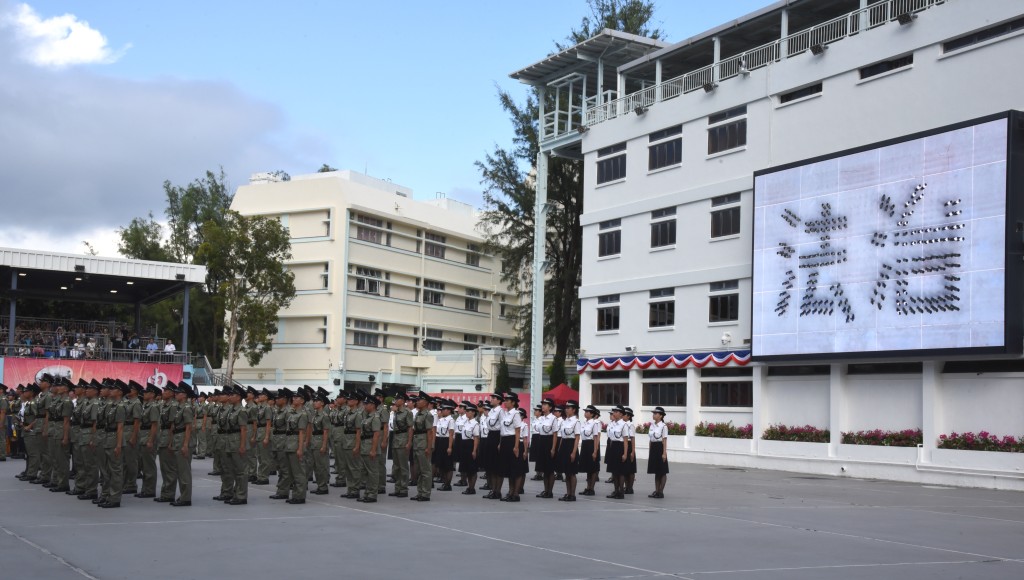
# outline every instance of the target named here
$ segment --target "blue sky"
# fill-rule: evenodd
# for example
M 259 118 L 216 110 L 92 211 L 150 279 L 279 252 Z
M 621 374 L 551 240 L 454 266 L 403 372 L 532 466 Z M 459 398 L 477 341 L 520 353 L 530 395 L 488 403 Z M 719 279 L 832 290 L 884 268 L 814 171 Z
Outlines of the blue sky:
M 61 191 L 75 199 L 94 196 L 114 211 L 92 211 L 89 226 L 68 222 L 73 235 L 51 249 L 65 249 L 71 237 L 100 236 L 148 209 L 163 213 L 162 180 L 183 183 L 223 164 L 233 186 L 244 184 L 251 172 L 282 169 L 292 174 L 312 172 L 325 162 L 339 168 L 363 171 L 413 188 L 417 197 L 428 198 L 439 192 L 476 204 L 480 199 L 479 175 L 473 164 L 496 144 L 509 144 L 512 131 L 494 96 L 499 86 L 525 96 L 525 87 L 508 78 L 508 73 L 544 57 L 588 11 L 585 0 L 523 0 L 511 2 L 313 1 L 181 2 L 82 2 L 38 0 L 27 4 L 41 21 L 69 13 L 107 40 L 104 50 L 89 63 L 31 66 L 24 58 L 0 71 L 27 79 L 19 94 L 0 88 L 0 107 L 7 98 L 23 105 L 19 118 L 39 114 L 35 124 L 25 123 L 33 142 L 38 133 L 53 130 L 55 138 L 79 144 L 65 148 L 39 146 L 3 172 L 32 168 L 58 164 L 76 168 L 74 183 L 45 183 L 48 192 Z M 766 5 L 769 0 L 661 0 L 655 18 L 670 42 L 680 40 Z M 48 243 L 29 232 L 15 233 L 18 222 L 0 224 L 0 244 Z M 24 48 L 25 34 L 9 22 L 0 26 L 0 42 Z M 81 116 L 100 119 L 107 129 L 96 137 L 67 102 L 82 100 Z M 43 102 L 56 91 L 66 95 L 51 104 L 59 109 L 58 122 L 48 122 Z M 20 3 L 0 0 L 0 14 L 25 10 Z M 33 180 L 26 176 L 20 188 L 31 197 Z M 116 152 L 116 165 L 93 148 Z M 137 148 L 122 145 L 135 139 L 141 143 Z M 17 147 L 16 143 L 0 141 L 0 147 Z M 110 140 L 109 148 L 89 145 Z

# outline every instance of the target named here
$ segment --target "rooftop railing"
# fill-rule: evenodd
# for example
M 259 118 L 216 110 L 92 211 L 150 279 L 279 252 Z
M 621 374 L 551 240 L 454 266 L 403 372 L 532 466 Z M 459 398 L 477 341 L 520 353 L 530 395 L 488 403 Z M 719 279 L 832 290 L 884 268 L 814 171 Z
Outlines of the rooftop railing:
M 106 348 L 72 347 L 57 347 L 45 345 L 5 344 L 0 344 L 0 356 L 5 356 L 11 358 L 25 358 L 46 359 L 56 361 L 92 361 L 133 362 L 150 363 L 189 364 L 191 360 L 190 353 L 181 351 L 167 352 L 160 350 Z

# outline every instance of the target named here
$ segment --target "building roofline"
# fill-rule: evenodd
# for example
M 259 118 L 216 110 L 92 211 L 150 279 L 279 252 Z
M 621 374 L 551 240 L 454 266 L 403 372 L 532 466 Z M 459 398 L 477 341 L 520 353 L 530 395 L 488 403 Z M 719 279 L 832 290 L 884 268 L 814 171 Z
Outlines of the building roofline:
M 81 266 L 90 274 L 128 277 L 142 279 L 201 284 L 206 282 L 207 268 L 201 265 L 185 264 L 107 257 L 24 249 L 0 247 L 0 267 L 8 267 L 27 270 L 41 270 L 75 272 L 77 266 Z M 179 280 L 177 275 L 184 275 L 184 280 Z
M 568 66 L 575 64 L 580 60 L 579 51 L 589 49 L 606 50 L 617 41 L 622 41 L 628 44 L 644 45 L 653 50 L 664 49 L 672 46 L 665 42 L 638 35 L 605 28 L 590 38 L 556 53 L 550 55 L 530 65 L 509 74 L 511 78 L 530 84 L 540 83 L 552 75 L 540 73 L 545 67 L 561 65 Z

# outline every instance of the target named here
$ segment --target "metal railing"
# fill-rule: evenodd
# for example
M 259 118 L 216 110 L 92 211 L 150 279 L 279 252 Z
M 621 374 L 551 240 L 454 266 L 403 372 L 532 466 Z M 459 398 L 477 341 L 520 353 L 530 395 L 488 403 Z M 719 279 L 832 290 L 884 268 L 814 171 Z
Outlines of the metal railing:
M 592 108 L 586 108 L 584 112 L 584 124 L 588 127 L 635 111 L 638 106 L 648 107 L 657 102 L 712 86 L 717 83 L 805 52 L 817 46 L 822 47 L 857 34 L 864 30 L 878 27 L 895 21 L 902 15 L 917 13 L 943 3 L 948 0 L 883 0 L 866 7 L 798 32 L 783 38 L 665 81 Z
M 184 364 L 188 364 L 191 359 L 190 353 L 181 351 L 167 352 L 160 350 L 99 348 L 58 347 L 43 345 L 9 344 L 0 343 L 0 356 L 5 356 L 11 358 L 26 358 L 52 360 L 57 364 L 61 361 L 97 361 Z
M 117 330 L 125 328 L 134 329 L 132 324 L 119 321 L 107 320 L 85 320 L 54 318 L 24 317 L 16 316 L 16 326 L 19 331 L 31 331 L 56 332 L 62 329 L 67 335 L 76 332 L 92 334 L 101 334 L 105 328 L 112 336 Z M 10 325 L 10 316 L 5 314 L 0 316 L 0 329 L 8 329 Z M 155 328 L 142 329 L 147 336 L 155 334 Z

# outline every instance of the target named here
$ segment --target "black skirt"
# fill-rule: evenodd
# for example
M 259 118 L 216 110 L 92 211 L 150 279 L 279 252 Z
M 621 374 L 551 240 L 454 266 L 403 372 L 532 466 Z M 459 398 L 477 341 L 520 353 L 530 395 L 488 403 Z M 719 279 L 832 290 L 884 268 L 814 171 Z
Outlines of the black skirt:
M 571 457 L 575 448 L 575 439 L 560 438 L 556 455 L 555 468 L 559 473 L 570 475 L 576 475 L 579 471 L 579 455 L 574 459 Z
M 454 463 L 458 464 L 461 460 L 461 456 L 463 447 L 463 439 L 461 434 L 456 433 L 452 458 Z
M 582 442 L 580 451 L 577 462 L 578 472 L 587 474 L 600 472 L 600 453 L 598 449 L 598 456 L 595 460 L 593 456 L 594 452 L 594 443 L 593 439 L 589 439 Z
M 459 459 L 458 463 L 459 467 L 458 472 L 466 474 L 476 473 L 479 468 L 478 459 L 473 457 L 473 439 L 457 439 L 456 446 L 461 448 L 458 453 Z
M 523 452 L 519 453 L 519 457 L 515 457 L 515 447 L 522 447 L 521 451 L 525 451 L 525 446 L 521 441 L 517 441 L 514 435 L 501 437 L 498 458 L 497 472 L 499 476 L 507 478 L 515 478 L 528 472 L 528 465 L 525 460 Z
M 650 442 L 649 455 L 647 473 L 657 475 L 665 475 L 669 473 L 669 464 L 661 458 L 664 450 L 664 442 Z
M 435 438 L 435 446 L 432 458 L 432 463 L 438 470 L 443 472 L 452 470 L 454 466 L 454 458 L 453 460 L 454 449 L 452 456 L 448 452 L 448 446 L 450 437 L 444 438 Z
M 621 441 L 608 441 L 605 458 L 605 462 L 608 473 L 614 475 L 624 475 L 626 462 L 621 461 L 625 444 Z
M 627 459 L 626 463 L 624 465 L 624 474 L 626 475 L 637 474 L 637 462 L 635 458 L 635 449 Z M 631 449 L 633 444 L 636 444 L 631 442 Z
M 551 449 L 554 435 L 546 435 L 534 434 L 531 439 L 531 448 L 530 459 L 535 463 L 535 470 L 541 473 L 550 473 L 555 471 L 554 461 L 551 455 Z
M 520 455 L 518 461 L 520 464 L 521 474 L 524 475 L 529 473 L 529 466 L 528 459 L 527 446 L 525 440 L 521 439 L 519 444 L 520 450 Z
M 481 441 L 481 449 L 482 447 L 481 460 L 482 466 L 486 472 L 498 474 L 498 449 L 501 438 L 499 431 L 495 430 L 488 433 L 487 438 Z

